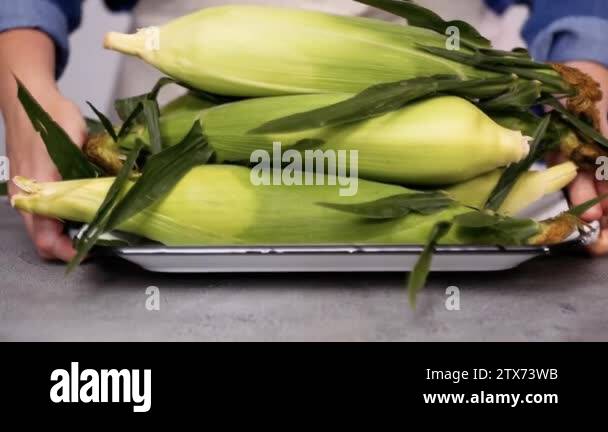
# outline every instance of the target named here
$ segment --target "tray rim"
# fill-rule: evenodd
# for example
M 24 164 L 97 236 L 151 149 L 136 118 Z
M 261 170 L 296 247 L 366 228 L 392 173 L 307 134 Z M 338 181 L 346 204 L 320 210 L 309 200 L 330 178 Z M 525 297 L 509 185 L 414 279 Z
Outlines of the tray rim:
M 419 254 L 424 250 L 424 245 L 359 245 L 355 244 L 335 245 L 305 245 L 225 245 L 203 246 L 173 247 L 158 245 L 111 247 L 106 248 L 113 254 L 125 257 L 132 256 L 151 256 L 176 255 L 189 256 L 212 255 L 306 255 L 342 254 L 347 255 L 375 254 L 380 255 Z M 482 254 L 501 255 L 549 255 L 556 251 L 575 249 L 592 243 L 599 233 L 599 226 L 593 226 L 588 229 L 580 232 L 579 237 L 552 246 L 493 246 L 487 245 L 441 246 L 435 247 L 435 255 L 478 255 Z
M 250 255 L 283 255 L 292 254 L 307 255 L 340 254 L 350 255 L 357 254 L 379 254 L 383 255 L 396 254 L 420 254 L 424 249 L 424 245 L 342 245 L 266 245 L 264 246 L 228 246 L 174 247 L 155 246 L 127 247 L 112 248 L 113 252 L 124 256 L 141 255 Z M 537 255 L 550 253 L 552 247 L 546 246 L 526 246 L 512 247 L 490 246 L 441 246 L 434 249 L 436 254 L 456 255 L 491 254 L 524 254 Z

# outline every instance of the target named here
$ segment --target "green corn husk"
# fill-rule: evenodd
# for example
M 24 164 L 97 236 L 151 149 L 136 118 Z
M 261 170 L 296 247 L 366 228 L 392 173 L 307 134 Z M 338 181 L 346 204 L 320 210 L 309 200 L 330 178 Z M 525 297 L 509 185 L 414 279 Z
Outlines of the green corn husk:
M 161 109 L 160 128 L 161 135 L 165 148 L 178 144 L 189 131 L 193 122 L 201 117 L 204 110 L 211 104 L 192 95 L 187 95 Z M 552 122 L 547 133 L 547 139 L 555 144 L 555 150 L 559 149 L 568 158 L 582 168 L 594 170 L 599 157 L 606 156 L 606 152 L 597 146 L 583 141 L 579 137 L 573 130 L 561 121 L 557 120 Z M 489 117 L 502 127 L 515 131 L 520 131 L 526 136 L 533 136 L 542 119 L 531 113 L 518 111 L 491 111 L 486 113 Z M 85 147 L 86 152 L 92 145 L 98 152 L 104 148 L 106 157 L 119 162 L 117 166 L 108 172 L 115 174 L 120 166 L 121 157 L 118 146 L 114 144 L 110 136 L 106 133 L 91 136 L 89 142 Z M 120 143 L 121 149 L 131 150 L 139 138 L 147 144 L 149 139 L 145 126 L 141 125 L 135 125 L 130 132 Z M 269 99 L 260 99 L 255 102 L 250 102 L 244 106 L 251 106 L 256 109 L 257 116 L 252 117 L 242 112 L 237 113 L 249 121 L 249 125 L 257 125 L 267 119 L 270 115 L 260 115 L 259 108 L 264 108 L 265 104 L 272 105 Z M 313 96 L 295 96 L 293 99 L 274 98 L 274 104 L 278 105 L 282 101 L 290 101 L 290 105 L 300 108 L 307 108 L 310 104 L 302 105 L 300 101 L 311 100 Z M 270 110 L 271 115 L 297 111 L 295 109 L 286 111 L 280 110 Z M 229 146 L 229 142 L 222 144 L 225 140 L 219 140 L 218 148 Z M 329 95 L 321 95 L 319 103 L 328 98 L 333 97 Z M 248 143 L 252 138 L 250 133 L 242 141 Z M 241 111 L 236 109 L 239 105 L 229 107 L 228 111 Z M 241 153 L 236 156 L 245 159 Z M 247 127 L 240 127 L 241 132 Z M 294 142 L 290 137 L 289 141 Z
M 191 113 L 196 119 L 196 114 L 205 109 L 215 106 L 216 104 L 209 100 L 198 96 L 194 93 L 188 92 L 163 106 L 160 111 L 161 116 L 168 117 L 175 115 L 184 115 L 187 113 Z
M 252 99 L 219 106 L 204 111 L 199 115 L 203 130 L 216 154 L 218 162 L 249 163 L 254 152 L 262 149 L 272 154 L 274 142 L 281 142 L 283 151 L 292 148 L 303 150 L 358 150 L 358 174 L 365 179 L 399 184 L 420 185 L 445 185 L 460 182 L 519 161 L 526 156 L 529 150 L 528 139 L 519 132 L 501 127 L 468 101 L 455 97 L 438 97 L 419 102 L 380 117 L 344 125 L 284 134 L 254 134 L 252 130 L 274 119 L 336 103 L 351 96 L 342 94 L 320 94 Z M 190 128 L 186 121 L 180 122 L 174 117 L 160 117 L 161 132 L 165 145 L 176 145 Z M 121 144 L 128 149 L 139 138 L 147 142 L 146 130 L 141 128 L 133 131 Z M 350 154 L 337 168 L 350 169 Z M 98 142 L 99 146 L 109 145 L 105 136 L 106 143 Z
M 110 33 L 106 36 L 104 44 L 106 48 L 139 57 L 168 75 L 193 87 L 217 94 L 254 97 L 293 94 L 328 93 L 356 93 L 374 84 L 435 75 L 454 75 L 466 79 L 494 77 L 502 74 L 463 64 L 425 51 L 421 46 L 446 49 L 446 36 L 423 28 L 389 23 L 371 19 L 329 15 L 324 13 L 284 8 L 236 5 L 204 9 L 170 22 L 164 26 L 144 29 L 133 35 Z M 560 75 L 552 69 L 527 69 L 560 83 Z M 457 54 L 473 54 L 472 50 L 463 45 Z M 569 87 L 559 85 L 557 91 Z M 505 69 L 505 75 L 513 72 Z
M 412 214 L 400 219 L 384 221 L 371 220 L 320 206 L 319 202 L 334 202 L 342 204 L 364 203 L 409 192 L 403 187 L 360 180 L 357 194 L 352 197 L 339 197 L 340 185 L 292 186 L 253 186 L 249 170 L 243 167 L 222 165 L 209 165 L 195 168 L 183 178 L 164 200 L 135 216 L 119 227 L 120 231 L 131 233 L 172 246 L 296 244 L 425 244 L 433 227 L 439 222 L 452 220 L 454 216 L 470 212 L 470 208 L 456 204 L 444 211 L 431 215 Z M 59 219 L 87 223 L 91 221 L 102 202 L 114 179 L 108 178 L 39 184 L 23 178 L 16 178 L 15 183 L 25 192 L 12 197 L 12 205 L 22 211 Z M 469 232 L 454 228 L 442 241 L 443 244 L 495 244 L 497 239 L 491 235 L 474 236 Z M 536 191 L 530 194 L 525 184 L 539 180 L 532 177 L 522 177 L 520 187 L 516 188 L 511 198 L 523 208 L 538 198 Z M 568 184 L 567 177 L 559 176 L 551 185 L 552 192 Z M 480 189 L 475 193 L 484 193 L 488 188 L 486 182 L 480 187 L 477 180 L 469 186 Z M 539 223 L 538 232 L 546 232 L 546 227 Z M 452 194 L 458 196 L 460 192 L 453 190 Z
M 200 98 L 188 92 L 187 94 L 169 103 L 160 110 L 160 120 L 162 124 L 161 131 L 161 138 L 163 142 L 166 140 L 175 144 L 179 143 L 186 135 L 194 122 L 198 119 L 201 112 L 207 109 L 213 108 L 216 104 L 206 99 Z M 135 126 L 135 134 L 139 133 L 141 135 L 146 128 L 141 125 Z M 146 132 L 146 140 L 150 140 L 149 139 Z
M 515 216 L 535 202 L 546 196 L 559 191 L 574 180 L 579 172 L 577 166 L 571 162 L 567 162 L 542 171 L 531 171 L 524 173 L 514 186 L 509 195 L 500 208 L 500 213 L 509 216 Z M 483 206 L 501 177 L 503 170 L 497 170 L 469 181 L 449 188 L 445 191 L 456 200 L 463 204 L 479 208 Z
M 162 142 L 171 145 L 177 144 L 186 136 L 192 125 L 199 117 L 201 112 L 215 106 L 213 102 L 199 97 L 192 93 L 186 93 L 161 108 L 160 112 L 161 136 Z M 142 139 L 149 145 L 149 138 L 146 127 L 141 124 L 134 124 L 128 134 L 118 142 L 114 142 L 113 138 L 106 132 L 90 135 L 83 148 L 83 151 L 89 159 L 104 169 L 107 174 L 116 175 L 121 168 L 125 157 L 121 154 L 120 149 L 131 149 L 135 144 L 137 139 Z M 115 130 L 119 131 L 120 127 L 116 125 Z
M 281 142 L 284 150 L 306 140 L 318 140 L 325 143 L 317 148 L 321 150 L 358 150 L 358 174 L 365 179 L 399 184 L 420 185 L 446 185 L 464 181 L 493 170 L 519 161 L 527 155 L 529 150 L 528 138 L 517 132 L 499 126 L 467 100 L 455 97 L 438 97 L 411 104 L 399 110 L 365 121 L 327 128 L 284 134 L 255 135 L 250 131 L 273 119 L 284 117 L 302 111 L 326 106 L 344 99 L 345 95 L 309 95 L 250 100 L 205 111 L 200 115 L 203 128 L 220 161 L 234 161 L 249 160 L 253 151 L 260 149 L 271 152 L 273 142 Z
M 201 113 L 205 110 L 214 107 L 214 103 L 206 99 L 200 98 L 191 93 L 187 93 L 171 102 L 161 108 L 159 121 L 161 137 L 164 148 L 178 144 L 187 134 L 195 121 L 199 119 Z M 137 124 L 132 126 L 129 133 L 119 143 L 121 148 L 126 149 L 132 149 L 138 139 L 142 140 L 149 145 L 149 138 L 146 127 L 142 124 Z M 118 145 L 112 145 L 108 140 L 112 138 L 106 133 L 94 136 L 89 140 L 98 140 L 100 146 L 112 147 L 118 151 Z M 116 127 L 117 130 L 121 128 Z
M 596 171 L 598 158 L 608 156 L 608 153 L 606 149 L 596 144 L 582 138 L 570 127 L 561 120 L 556 120 L 551 122 L 550 126 L 545 137 L 549 142 L 554 143 L 554 148 L 549 150 L 558 151 L 567 159 L 577 164 L 578 167 L 591 171 Z M 489 112 L 488 115 L 495 121 L 502 126 L 512 130 L 521 131 L 524 135 L 533 136 L 542 119 L 531 113 L 527 112 L 513 112 L 505 111 L 503 112 Z

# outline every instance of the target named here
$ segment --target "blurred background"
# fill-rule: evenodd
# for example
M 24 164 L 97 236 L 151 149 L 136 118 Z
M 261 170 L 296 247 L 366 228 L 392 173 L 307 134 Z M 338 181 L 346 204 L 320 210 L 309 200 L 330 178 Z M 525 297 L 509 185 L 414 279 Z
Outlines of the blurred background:
M 71 55 L 68 66 L 59 83 L 62 93 L 79 105 L 84 115 L 94 117 L 85 101 L 90 101 L 98 108 L 112 117 L 111 108 L 116 89 L 115 85 L 122 59 L 121 55 L 103 49 L 102 43 L 105 33 L 111 30 L 125 32 L 132 26 L 131 14 L 112 14 L 104 6 L 102 1 L 84 1 L 83 24 L 71 37 Z M 509 49 L 525 45 L 519 34 L 528 14 L 527 7 L 517 6 L 511 8 L 504 16 L 498 17 L 489 11 L 484 15 L 481 23 L 476 23 L 483 34 L 491 39 L 498 49 Z M 447 19 L 472 19 L 473 8 L 463 8 L 464 1 L 480 3 L 476 0 L 462 0 L 457 2 L 446 0 L 423 0 L 421 4 L 432 7 L 437 3 L 441 4 L 442 15 Z M 146 88 L 138 88 L 128 95 L 134 95 L 148 90 L 147 83 L 154 80 L 157 74 L 151 70 L 137 69 L 146 76 L 141 82 Z M 0 115 L 0 155 L 5 155 L 4 129 Z M 158 25 L 161 18 L 145 17 L 146 25 Z M 463 10 L 471 12 L 471 16 L 463 16 Z M 125 93 L 124 89 L 118 89 L 118 93 Z M 137 59 L 128 59 L 129 62 L 137 62 Z

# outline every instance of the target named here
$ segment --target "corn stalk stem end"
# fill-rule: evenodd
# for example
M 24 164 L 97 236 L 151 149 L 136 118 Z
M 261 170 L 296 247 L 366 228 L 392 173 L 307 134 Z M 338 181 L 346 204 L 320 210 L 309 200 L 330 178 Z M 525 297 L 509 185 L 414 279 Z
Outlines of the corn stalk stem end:
M 600 127 L 600 114 L 596 104 L 602 100 L 603 94 L 599 83 L 590 76 L 579 69 L 561 64 L 552 64 L 551 66 L 560 74 L 564 81 L 577 90 L 577 95 L 568 98 L 567 107 L 569 111 L 576 115 L 587 117 L 598 131 Z
M 109 135 L 104 133 L 101 133 L 90 136 L 83 147 L 83 150 L 88 159 L 104 170 L 108 175 L 116 175 L 122 167 L 124 162 L 124 155 L 118 150 L 118 146 L 114 143 Z

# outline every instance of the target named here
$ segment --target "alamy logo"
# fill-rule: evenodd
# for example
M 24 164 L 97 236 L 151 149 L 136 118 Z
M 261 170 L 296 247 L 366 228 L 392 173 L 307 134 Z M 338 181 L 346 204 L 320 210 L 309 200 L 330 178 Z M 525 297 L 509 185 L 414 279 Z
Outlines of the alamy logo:
M 608 181 L 608 157 L 604 156 L 600 156 L 597 160 L 598 170 L 597 168 L 596 175 L 596 179 L 599 181 Z
M 450 51 L 460 51 L 460 29 L 455 26 L 449 26 L 446 30 L 446 49 Z
M 141 30 L 144 36 L 144 44 L 145 50 L 150 51 L 160 51 L 160 40 L 161 36 L 159 27 L 149 27 Z
M 306 186 L 339 185 L 339 195 L 348 197 L 357 195 L 358 189 L 358 151 L 309 149 L 302 152 L 294 149 L 289 149 L 283 152 L 281 142 L 274 142 L 272 148 L 272 154 L 265 150 L 260 149 L 253 152 L 250 157 L 250 162 L 254 165 L 250 173 L 250 181 L 255 186 L 295 186 Z
M 9 181 L 10 177 L 9 161 L 8 157 L 4 156 L 0 156 L 0 182 L 5 182 Z
M 115 369 L 103 369 L 99 371 L 91 369 L 86 369 L 79 373 L 79 362 L 72 362 L 70 370 L 56 369 L 51 374 L 50 381 L 55 382 L 50 391 L 50 400 L 55 403 L 119 403 L 133 403 L 133 412 L 148 412 L 151 407 L 151 369 L 143 370 L 143 390 L 140 378 L 140 371 L 123 369 L 119 371 Z

